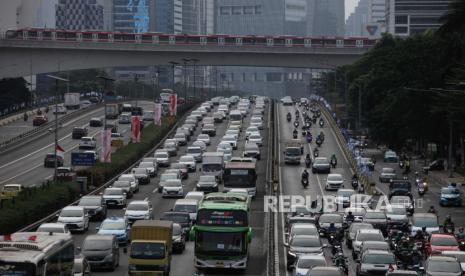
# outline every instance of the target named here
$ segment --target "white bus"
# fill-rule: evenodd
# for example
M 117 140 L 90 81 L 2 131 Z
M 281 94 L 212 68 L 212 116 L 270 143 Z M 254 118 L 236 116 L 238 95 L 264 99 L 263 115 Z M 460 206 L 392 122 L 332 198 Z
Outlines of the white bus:
M 37 232 L 23 232 L 4 236 L 0 236 L 0 275 L 31 276 L 41 276 L 72 275 L 74 260 L 74 246 L 72 238 L 69 234 Z

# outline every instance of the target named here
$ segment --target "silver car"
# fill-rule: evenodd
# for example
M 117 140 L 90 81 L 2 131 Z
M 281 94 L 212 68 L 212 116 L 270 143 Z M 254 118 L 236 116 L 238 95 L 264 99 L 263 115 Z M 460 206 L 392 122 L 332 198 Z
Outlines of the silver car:
M 381 273 L 386 273 L 390 267 L 396 268 L 396 260 L 394 254 L 390 252 L 383 250 L 366 250 L 363 254 L 357 267 L 357 275 L 362 276 L 381 275 Z
M 316 157 L 314 161 L 312 167 L 312 173 L 330 173 L 330 164 L 328 158 L 324 157 Z
M 433 276 L 460 276 L 463 272 L 460 264 L 455 257 L 447 256 L 430 256 L 426 261 L 424 267 L 427 276 Z

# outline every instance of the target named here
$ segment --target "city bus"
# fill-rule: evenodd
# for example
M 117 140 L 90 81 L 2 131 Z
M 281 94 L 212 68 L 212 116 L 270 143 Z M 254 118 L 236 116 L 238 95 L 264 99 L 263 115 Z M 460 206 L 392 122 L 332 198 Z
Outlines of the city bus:
M 250 217 L 249 200 L 249 196 L 231 193 L 210 193 L 204 197 L 199 206 L 197 213 L 196 225 L 193 226 L 190 233 L 190 238 L 195 242 L 194 257 L 194 266 L 199 269 L 218 268 L 241 270 L 247 269 L 249 248 L 252 237 L 252 231 L 249 222 Z
M 255 197 L 257 191 L 256 182 L 257 178 L 256 169 L 256 162 L 229 162 L 225 164 L 223 175 L 224 190 L 228 191 L 233 188 L 242 188 L 247 190 L 250 196 Z
M 31 276 L 41 276 L 72 275 L 74 260 L 74 244 L 72 238 L 69 234 L 37 232 L 22 232 L 9 235 L 0 236 L 0 275 Z

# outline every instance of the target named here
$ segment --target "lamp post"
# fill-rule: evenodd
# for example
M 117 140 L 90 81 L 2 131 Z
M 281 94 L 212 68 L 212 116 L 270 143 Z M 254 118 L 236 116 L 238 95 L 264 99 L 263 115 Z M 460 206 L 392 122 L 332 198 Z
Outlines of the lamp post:
M 101 76 L 99 75 L 95 77 L 101 79 L 104 81 L 103 97 L 104 95 L 104 125 L 103 129 L 106 130 L 107 126 L 107 101 L 105 98 L 107 87 L 107 82 L 114 82 L 115 80 L 115 79 L 104 76 Z
M 167 62 L 170 63 L 172 66 L 172 89 L 174 93 L 175 85 L 175 66 L 178 65 L 179 65 L 179 63 L 174 61 L 169 61 L 171 62 Z
M 181 60 L 183 60 L 184 66 L 184 76 L 183 74 L 184 82 L 184 98 L 186 102 L 187 100 L 187 63 L 191 61 L 191 59 L 182 58 L 184 59 Z
M 194 95 L 194 99 L 197 99 L 196 84 L 196 64 L 199 60 L 194 58 L 190 60 L 193 62 L 193 70 L 194 68 L 193 79 Z
M 57 156 L 58 136 L 58 87 L 59 81 L 69 82 L 69 80 L 57 76 L 51 75 L 46 75 L 47 77 L 55 80 L 55 120 L 54 141 L 54 175 L 53 179 L 55 184 L 57 181 L 57 174 L 58 160 Z

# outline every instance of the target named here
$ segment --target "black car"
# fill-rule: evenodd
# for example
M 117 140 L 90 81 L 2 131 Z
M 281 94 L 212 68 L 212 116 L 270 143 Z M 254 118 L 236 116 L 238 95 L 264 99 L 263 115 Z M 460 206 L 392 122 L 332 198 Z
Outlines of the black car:
M 83 196 L 79 201 L 78 206 L 82 206 L 86 210 L 89 215 L 90 219 L 95 220 L 104 220 L 106 217 L 107 213 L 107 209 L 102 197 L 103 196 L 96 195 L 92 195 L 94 196 Z
M 378 229 L 382 231 L 385 236 L 387 233 L 387 218 L 385 213 L 383 212 L 367 211 L 363 218 L 363 222 L 372 224 L 375 229 Z
M 190 231 L 191 226 L 191 222 L 189 213 L 185 212 L 181 212 L 167 211 L 169 212 L 164 212 L 162 218 L 161 216 L 160 220 L 164 220 L 171 221 L 180 225 L 184 231 L 188 232 L 189 231 Z
M 407 180 L 391 180 L 389 186 L 389 198 L 391 198 L 393 196 L 398 196 L 396 195 L 403 196 L 403 195 L 410 196 L 411 194 L 411 183 Z
M 88 132 L 87 128 L 79 127 L 74 127 L 72 133 L 72 139 L 80 139 L 85 136 L 88 136 Z
M 107 129 L 111 129 L 111 133 L 117 133 L 118 131 L 117 125 L 113 123 L 107 123 L 105 128 Z
M 55 166 L 55 154 L 53 153 L 49 153 L 45 156 L 44 163 L 44 167 L 54 168 Z M 59 167 L 63 166 L 64 161 L 62 157 L 61 156 L 57 156 L 57 167 Z
M 173 233 L 172 240 L 173 252 L 180 253 L 184 251 L 186 244 L 186 231 L 182 228 L 180 224 L 177 223 L 173 223 Z
M 103 125 L 102 120 L 103 119 L 97 118 L 91 118 L 90 123 L 89 121 L 89 126 L 92 127 L 101 127 Z

